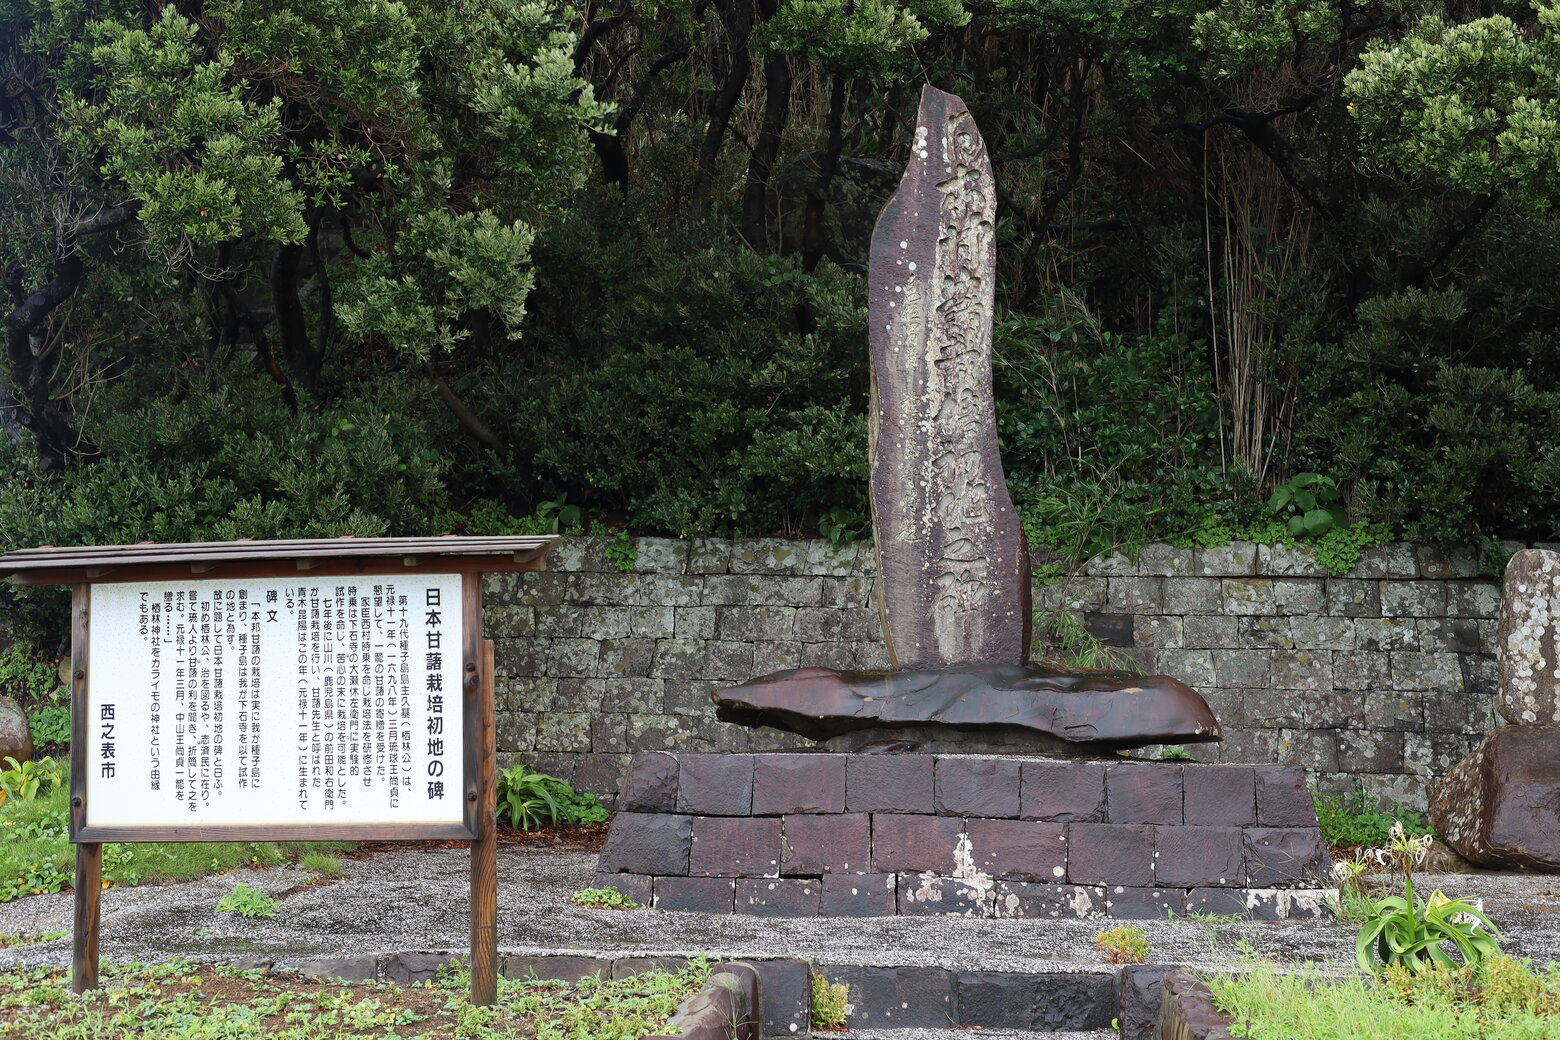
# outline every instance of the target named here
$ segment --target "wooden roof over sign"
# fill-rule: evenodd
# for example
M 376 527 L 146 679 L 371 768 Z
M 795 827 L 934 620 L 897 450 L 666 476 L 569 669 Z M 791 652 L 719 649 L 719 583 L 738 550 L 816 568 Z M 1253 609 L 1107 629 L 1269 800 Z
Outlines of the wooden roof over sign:
M 181 543 L 141 543 L 130 545 L 70 547 L 44 546 L 0 555 L 0 575 L 19 585 L 65 584 L 277 576 L 304 572 L 325 576 L 383 573 L 472 573 L 543 570 L 546 552 L 558 541 L 558 536 L 449 536 L 431 537 L 385 537 Z

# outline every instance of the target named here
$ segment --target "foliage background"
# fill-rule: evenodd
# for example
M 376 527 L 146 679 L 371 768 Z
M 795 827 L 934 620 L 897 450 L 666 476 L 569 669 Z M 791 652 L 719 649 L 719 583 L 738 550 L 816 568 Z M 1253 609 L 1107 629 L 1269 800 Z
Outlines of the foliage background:
M 965 97 L 987 138 L 999 189 L 998 405 L 1005 465 L 1033 539 L 1073 556 L 1159 537 L 1210 541 L 1272 523 L 1267 494 L 1301 471 L 1332 477 L 1355 524 L 1412 538 L 1556 537 L 1560 465 L 1555 201 L 1560 188 L 1560 15 L 1553 4 L 1278 0 L 670 0 L 467 0 L 458 6 L 424 0 L 0 0 L 0 256 L 10 297 L 0 369 L 0 545 L 533 529 L 570 502 L 588 518 L 648 532 L 746 534 L 861 529 L 865 508 L 864 237 L 905 156 L 918 89 L 927 82 Z M 16 625 L 57 626 L 57 602 L 5 592 Z

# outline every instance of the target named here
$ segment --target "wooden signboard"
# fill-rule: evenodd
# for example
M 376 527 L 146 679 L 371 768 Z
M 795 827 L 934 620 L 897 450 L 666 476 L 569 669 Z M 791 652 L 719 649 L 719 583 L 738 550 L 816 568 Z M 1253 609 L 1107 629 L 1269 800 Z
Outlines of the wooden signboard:
M 481 639 L 481 574 L 540 569 L 554 537 L 446 538 L 259 541 L 25 550 L 0 557 L 0 573 L 21 584 L 72 584 L 71 838 L 77 849 L 74 990 L 96 987 L 103 841 L 470 839 L 471 843 L 472 1002 L 483 1006 L 496 1000 L 496 836 L 492 643 Z

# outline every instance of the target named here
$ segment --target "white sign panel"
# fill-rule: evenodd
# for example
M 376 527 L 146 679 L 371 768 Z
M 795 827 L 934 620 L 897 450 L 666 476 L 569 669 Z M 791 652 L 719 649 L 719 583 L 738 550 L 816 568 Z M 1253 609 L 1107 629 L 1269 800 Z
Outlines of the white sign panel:
M 310 578 L 306 577 L 95 585 L 91 587 L 86 748 L 86 827 L 395 824 L 461 824 L 464 808 L 461 580 L 460 575 L 396 575 Z

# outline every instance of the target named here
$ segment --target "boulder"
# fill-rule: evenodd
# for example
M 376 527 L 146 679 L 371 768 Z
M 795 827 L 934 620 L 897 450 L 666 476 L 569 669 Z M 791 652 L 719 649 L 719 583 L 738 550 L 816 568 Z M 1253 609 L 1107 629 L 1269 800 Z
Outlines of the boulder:
M 33 750 L 33 744 L 25 713 L 14 699 L 0 695 L 0 769 L 7 768 L 4 760 L 5 756 L 15 757 L 19 762 L 30 760 Z
M 1560 726 L 1523 726 L 1501 728 L 1488 736 L 1478 750 L 1454 766 L 1438 786 L 1431 803 L 1431 822 L 1446 843 L 1466 860 L 1479 866 L 1560 872 Z
M 1174 678 L 1111 672 L 1074 672 L 1020 664 L 975 663 L 930 670 L 886 671 L 841 671 L 807 668 L 779 672 L 711 693 L 720 719 L 749 726 L 770 726 L 820 741 L 862 731 L 877 739 L 890 731 L 959 731 L 989 737 L 1015 731 L 1042 735 L 1085 750 L 1109 750 L 1153 744 L 1221 741 L 1221 728 L 1200 694 Z
M 1527 548 L 1514 554 L 1505 570 L 1497 645 L 1499 666 L 1498 711 L 1513 724 L 1560 725 L 1560 552 Z

